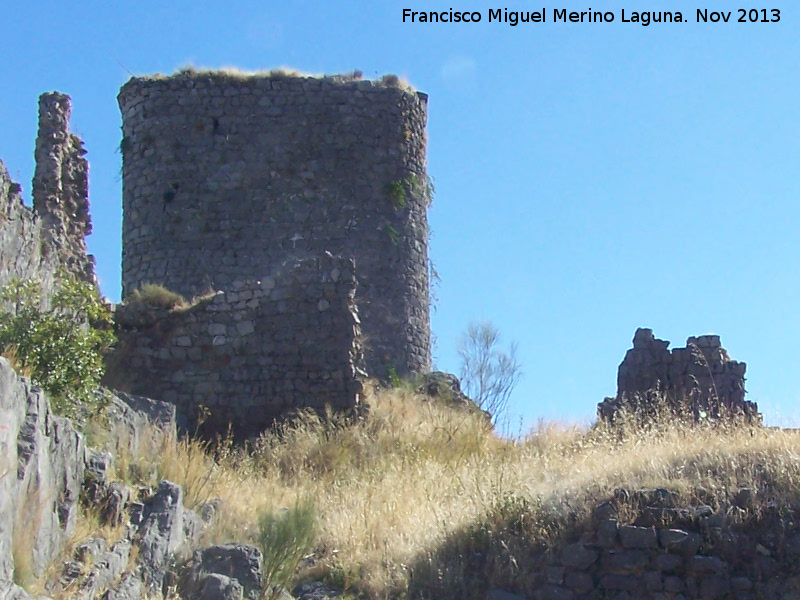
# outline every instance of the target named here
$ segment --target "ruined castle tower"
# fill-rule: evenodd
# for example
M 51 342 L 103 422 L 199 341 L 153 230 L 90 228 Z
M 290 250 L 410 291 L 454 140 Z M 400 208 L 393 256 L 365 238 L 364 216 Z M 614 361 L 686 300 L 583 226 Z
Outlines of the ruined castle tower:
M 286 261 L 321 256 L 324 252 L 354 260 L 358 285 L 356 299 L 365 341 L 367 369 L 371 375 L 384 376 L 393 370 L 402 375 L 430 368 L 430 349 L 427 209 L 430 199 L 425 157 L 427 96 L 386 79 L 374 82 L 350 78 L 182 72 L 173 76 L 134 77 L 123 86 L 118 98 L 123 120 L 123 253 L 122 262 L 123 298 L 145 283 L 157 283 L 186 296 L 232 288 L 236 282 L 274 277 Z

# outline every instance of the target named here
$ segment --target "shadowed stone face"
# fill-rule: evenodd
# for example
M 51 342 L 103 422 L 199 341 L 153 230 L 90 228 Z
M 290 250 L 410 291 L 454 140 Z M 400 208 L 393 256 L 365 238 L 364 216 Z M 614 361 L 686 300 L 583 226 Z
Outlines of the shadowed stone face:
M 598 405 L 598 417 L 611 421 L 623 406 L 637 414 L 646 415 L 665 408 L 694 420 L 740 415 L 751 421 L 761 422 L 756 403 L 745 400 L 745 363 L 731 360 L 716 334 L 688 338 L 686 347 L 669 350 L 669 342 L 655 338 L 651 329 L 640 328 L 636 331 L 633 341 L 633 348 L 628 351 L 618 370 L 618 388 L 616 397 L 607 399 Z

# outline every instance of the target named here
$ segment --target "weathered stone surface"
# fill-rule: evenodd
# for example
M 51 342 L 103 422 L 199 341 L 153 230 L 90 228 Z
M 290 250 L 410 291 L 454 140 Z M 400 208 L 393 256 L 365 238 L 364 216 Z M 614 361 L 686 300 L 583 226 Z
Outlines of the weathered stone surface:
M 596 541 L 598 546 L 605 548 L 614 547 L 617 542 L 619 526 L 617 519 L 601 519 L 598 524 L 596 534 Z
M 747 365 L 730 359 L 726 351 L 720 346 L 719 336 L 711 335 L 687 338 L 687 347 L 668 350 L 669 342 L 655 338 L 651 329 L 639 329 L 635 332 L 633 348 L 628 351 L 618 370 L 617 395 L 598 404 L 598 418 L 613 422 L 622 408 L 639 417 L 650 417 L 663 409 L 696 421 L 734 416 L 741 417 L 753 423 L 761 423 L 761 416 L 755 403 L 745 400 L 744 376 Z
M 286 289 L 292 301 L 274 299 L 265 295 L 258 281 L 240 281 L 236 297 L 252 293 L 252 301 L 221 311 L 214 295 L 189 308 L 170 313 L 146 327 L 124 322 L 124 311 L 118 311 L 117 322 L 122 342 L 112 369 L 107 374 L 105 381 L 108 385 L 174 403 L 183 419 L 183 427 L 209 436 L 226 435 L 230 426 L 237 437 L 256 436 L 292 409 L 309 408 L 324 414 L 328 407 L 347 414 L 359 414 L 362 409 L 363 363 L 358 312 L 355 305 L 356 283 L 353 261 L 324 254 L 320 257 L 286 261 L 274 276 L 279 286 L 272 291 Z M 240 335 L 237 325 L 245 322 L 254 323 L 254 335 Z M 325 296 L 332 304 L 326 312 L 316 311 L 317 298 Z M 229 336 L 211 335 L 224 325 Z M 331 280 L 331 270 L 340 270 L 337 283 Z
M 88 163 L 84 157 L 83 142 L 69 131 L 69 121 L 71 114 L 70 96 L 54 92 L 41 95 L 39 99 L 39 125 L 35 153 L 35 170 L 32 189 L 33 208 L 43 221 L 43 240 L 56 249 L 62 268 L 79 279 L 95 284 L 94 258 L 86 253 L 85 236 L 91 233 L 88 196 Z
M 625 548 L 634 549 L 638 548 L 643 549 L 657 548 L 658 544 L 657 535 L 654 527 L 650 527 L 623 526 L 619 528 L 619 532 L 622 545 Z
M 297 585 L 293 593 L 297 600 L 332 600 L 341 596 L 339 592 L 327 586 L 321 582 L 304 582 Z M 497 600 L 501 600 L 499 597 Z
M 561 552 L 561 561 L 565 566 L 581 570 L 585 570 L 597 560 L 598 556 L 598 551 L 587 548 L 584 544 L 578 543 L 566 545 Z
M 370 340 L 366 361 L 370 375 L 385 379 L 391 367 L 401 376 L 430 370 L 430 350 L 427 207 L 429 200 L 425 153 L 427 95 L 374 82 L 330 78 L 288 77 L 275 82 L 267 75 L 232 79 L 223 73 L 180 74 L 167 78 L 131 78 L 121 89 L 118 98 L 123 124 L 123 298 L 144 282 L 159 283 L 188 297 L 211 290 L 237 291 L 236 282 L 276 279 L 277 285 L 265 285 L 277 303 L 282 292 L 280 265 L 291 259 L 320 256 L 326 251 L 356 261 L 360 283 L 359 304 L 364 333 Z M 320 295 L 307 308 L 321 316 L 329 315 L 337 300 Z M 339 266 L 331 275 L 332 285 L 349 275 Z M 227 299 L 228 304 L 248 302 L 242 293 Z
M 160 593 L 169 561 L 181 550 L 186 550 L 193 540 L 187 540 L 185 533 L 186 513 L 192 513 L 183 507 L 183 493 L 180 486 L 165 480 L 160 483 L 154 496 L 145 503 L 143 518 L 138 530 L 137 544 L 140 549 L 142 577 L 146 587 L 153 593 Z
M 727 579 L 719 575 L 710 575 L 702 578 L 700 582 L 700 591 L 701 597 L 705 600 L 714 600 L 725 597 L 729 591 L 729 583 Z
M 22 588 L 6 580 L 0 579 L 0 600 L 32 600 L 32 597 Z M 36 599 L 39 600 L 47 600 L 45 599 Z
M 603 551 L 601 558 L 601 565 L 604 570 L 610 573 L 621 574 L 626 574 L 642 570 L 649 562 L 648 555 L 641 550 L 613 549 Z
M 600 578 L 599 585 L 600 588 L 606 590 L 633 591 L 639 589 L 641 586 L 639 578 L 634 576 L 609 573 L 604 575 Z
M 117 390 L 101 390 L 97 394 L 103 394 L 109 404 L 106 412 L 115 445 L 133 451 L 141 450 L 142 444 L 151 441 L 153 435 L 158 433 L 176 438 L 177 428 L 176 408 L 174 404 L 132 394 Z
M 660 553 L 655 556 L 652 561 L 652 564 L 655 569 L 666 572 L 673 572 L 679 569 L 682 565 L 683 561 L 678 555 L 667 553 Z
M 76 549 L 76 557 L 85 565 L 83 570 L 88 568 L 88 572 L 80 578 L 74 597 L 84 600 L 93 600 L 100 592 L 104 591 L 120 576 L 127 566 L 131 549 L 130 539 L 124 538 L 119 541 L 109 550 L 105 550 L 105 539 L 99 547 L 87 547 L 85 543 Z
M 36 575 L 41 574 L 51 559 L 60 549 L 63 542 L 73 531 L 76 521 L 80 488 L 83 478 L 85 449 L 83 439 L 66 419 L 53 415 L 41 390 L 31 386 L 27 379 L 18 377 L 4 359 L 0 359 L 0 449 L 2 453 L 2 471 L 5 476 L 0 479 L 0 578 L 9 578 L 13 571 L 11 549 L 14 536 L 25 536 L 19 543 L 30 551 L 31 568 Z
M 562 586 L 549 584 L 543 586 L 534 593 L 534 600 L 574 600 L 575 596 L 575 592 Z M 521 598 L 518 595 L 517 598 Z
M 119 583 L 111 588 L 102 595 L 102 600 L 141 600 L 146 590 L 139 571 L 136 572 L 127 572 L 122 575 Z
M 23 205 L 20 185 L 10 179 L 5 165 L 0 161 L 0 288 L 13 279 L 41 281 L 44 298 L 49 299 L 53 292 L 56 272 L 60 270 L 85 281 L 95 284 L 94 259 L 86 253 L 85 237 L 91 230 L 88 213 L 87 185 L 87 166 L 81 141 L 69 132 L 70 102 L 68 96 L 54 92 L 42 94 L 39 100 L 39 129 L 36 143 L 35 172 L 33 183 L 33 209 Z
M 684 587 L 683 581 L 680 577 L 674 576 L 665 576 L 663 582 L 663 588 L 665 592 L 674 593 L 679 593 L 683 591 Z
M 660 545 L 671 552 L 679 553 L 685 556 L 691 556 L 695 554 L 699 548 L 701 543 L 701 537 L 695 532 L 690 532 L 674 529 L 661 529 L 658 534 Z
M 215 573 L 209 573 L 202 578 L 202 585 L 199 596 L 199 600 L 242 600 L 243 596 L 243 589 L 240 583 L 235 579 Z
M 701 574 L 708 573 L 720 575 L 727 573 L 727 564 L 719 558 L 714 556 L 694 556 L 689 559 L 688 564 L 689 569 L 695 573 Z
M 257 548 L 241 544 L 225 544 L 211 547 L 196 551 L 193 558 L 194 563 L 188 579 L 187 590 L 190 594 L 204 586 L 203 579 L 208 574 L 218 574 L 237 582 L 240 586 L 240 591 L 247 599 L 256 600 L 260 596 L 262 589 L 262 554 Z
M 455 375 L 439 371 L 434 371 L 422 375 L 420 384 L 417 389 L 418 392 L 432 398 L 437 398 L 451 405 L 470 411 L 478 411 L 483 413 L 487 420 L 491 420 L 492 416 L 488 411 L 484 411 L 477 405 L 478 404 L 461 391 L 460 380 Z
M 583 594 L 594 589 L 594 581 L 592 576 L 588 573 L 580 571 L 573 571 L 566 574 L 564 584 L 578 594 Z

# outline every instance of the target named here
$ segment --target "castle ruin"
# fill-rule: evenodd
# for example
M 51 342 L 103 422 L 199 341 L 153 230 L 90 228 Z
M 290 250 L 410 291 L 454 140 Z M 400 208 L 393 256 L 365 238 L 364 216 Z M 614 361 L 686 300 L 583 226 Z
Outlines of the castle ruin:
M 430 370 L 430 346 L 427 209 L 431 199 L 425 159 L 427 96 L 391 80 L 367 81 L 346 77 L 310 77 L 279 74 L 245 75 L 222 72 L 182 72 L 168 77 L 134 77 L 123 86 L 118 98 L 123 121 L 123 255 L 122 260 L 123 300 L 143 284 L 158 284 L 188 297 L 221 292 L 176 315 L 120 315 L 119 321 L 131 375 L 128 391 L 172 401 L 187 414 L 200 403 L 210 408 L 214 429 L 232 423 L 254 432 L 291 407 L 331 405 L 341 408 L 356 407 L 364 367 L 371 376 L 407 375 Z
M 613 422 L 623 409 L 633 416 L 648 417 L 665 410 L 675 415 L 697 421 L 734 417 L 742 418 L 752 423 L 761 423 L 761 416 L 755 402 L 745 400 L 745 363 L 732 360 L 716 335 L 689 337 L 685 347 L 670 350 L 668 341 L 655 338 L 651 329 L 640 328 L 635 332 L 632 348 L 628 350 L 618 370 L 617 395 L 598 404 L 598 418 Z
M 86 252 L 85 238 L 91 231 L 88 195 L 88 166 L 82 141 L 69 130 L 71 105 L 69 96 L 55 92 L 40 95 L 38 110 L 38 131 L 35 149 L 35 170 L 32 185 L 32 208 L 22 202 L 21 186 L 11 179 L 4 164 L 0 160 L 0 288 L 15 279 L 40 281 L 45 302 L 52 295 L 57 275 L 64 274 L 96 285 L 94 258 Z

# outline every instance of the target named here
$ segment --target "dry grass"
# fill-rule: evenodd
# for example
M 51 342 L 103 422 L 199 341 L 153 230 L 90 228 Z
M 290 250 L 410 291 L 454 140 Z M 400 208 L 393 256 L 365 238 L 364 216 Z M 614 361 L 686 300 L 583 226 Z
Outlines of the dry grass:
M 5 358 L 9 363 L 12 369 L 19 375 L 27 378 L 31 378 L 33 374 L 33 368 L 29 365 L 23 365 L 18 355 L 18 350 L 17 346 L 12 345 L 8 346 L 0 353 L 0 357 Z
M 258 543 L 260 514 L 314 501 L 317 536 L 297 576 L 321 577 L 366 599 L 417 597 L 424 592 L 437 598 L 478 596 L 471 559 L 480 551 L 484 557 L 479 578 L 487 585 L 511 585 L 524 590 L 525 567 L 532 550 L 544 548 L 571 527 L 580 527 L 597 503 L 611 498 L 617 489 L 665 488 L 678 493 L 682 502 L 727 506 L 740 487 L 756 490 L 759 504 L 795 505 L 800 489 L 800 434 L 790 431 L 728 426 L 691 427 L 674 423 L 628 434 L 626 430 L 541 424 L 520 440 L 499 439 L 481 416 L 421 399 L 408 390 L 373 392 L 369 419 L 352 426 L 307 415 L 263 437 L 246 452 L 223 442 L 213 448 L 201 442 L 187 440 L 149 455 L 159 477 L 167 477 L 184 486 L 189 504 L 196 506 L 215 496 L 223 500 L 217 522 L 206 535 L 205 543 L 236 541 Z
M 160 285 L 146 283 L 129 295 L 126 299 L 126 303 L 139 302 L 147 306 L 169 310 L 184 308 L 191 304 L 183 296 Z
M 188 65 L 180 68 L 170 75 L 156 74 L 143 77 L 141 79 L 154 80 L 162 80 L 177 77 L 203 77 L 208 76 L 231 82 L 245 81 L 254 78 L 264 78 L 276 80 L 283 80 L 303 78 L 321 79 L 339 83 L 345 83 L 363 80 L 363 72 L 357 69 L 350 72 L 332 75 L 319 73 L 306 72 L 285 66 L 263 70 L 246 70 L 231 66 L 225 66 L 218 68 L 210 68 Z M 403 77 L 393 74 L 387 74 L 375 79 L 375 84 L 384 87 L 394 87 L 414 93 L 415 88 Z

